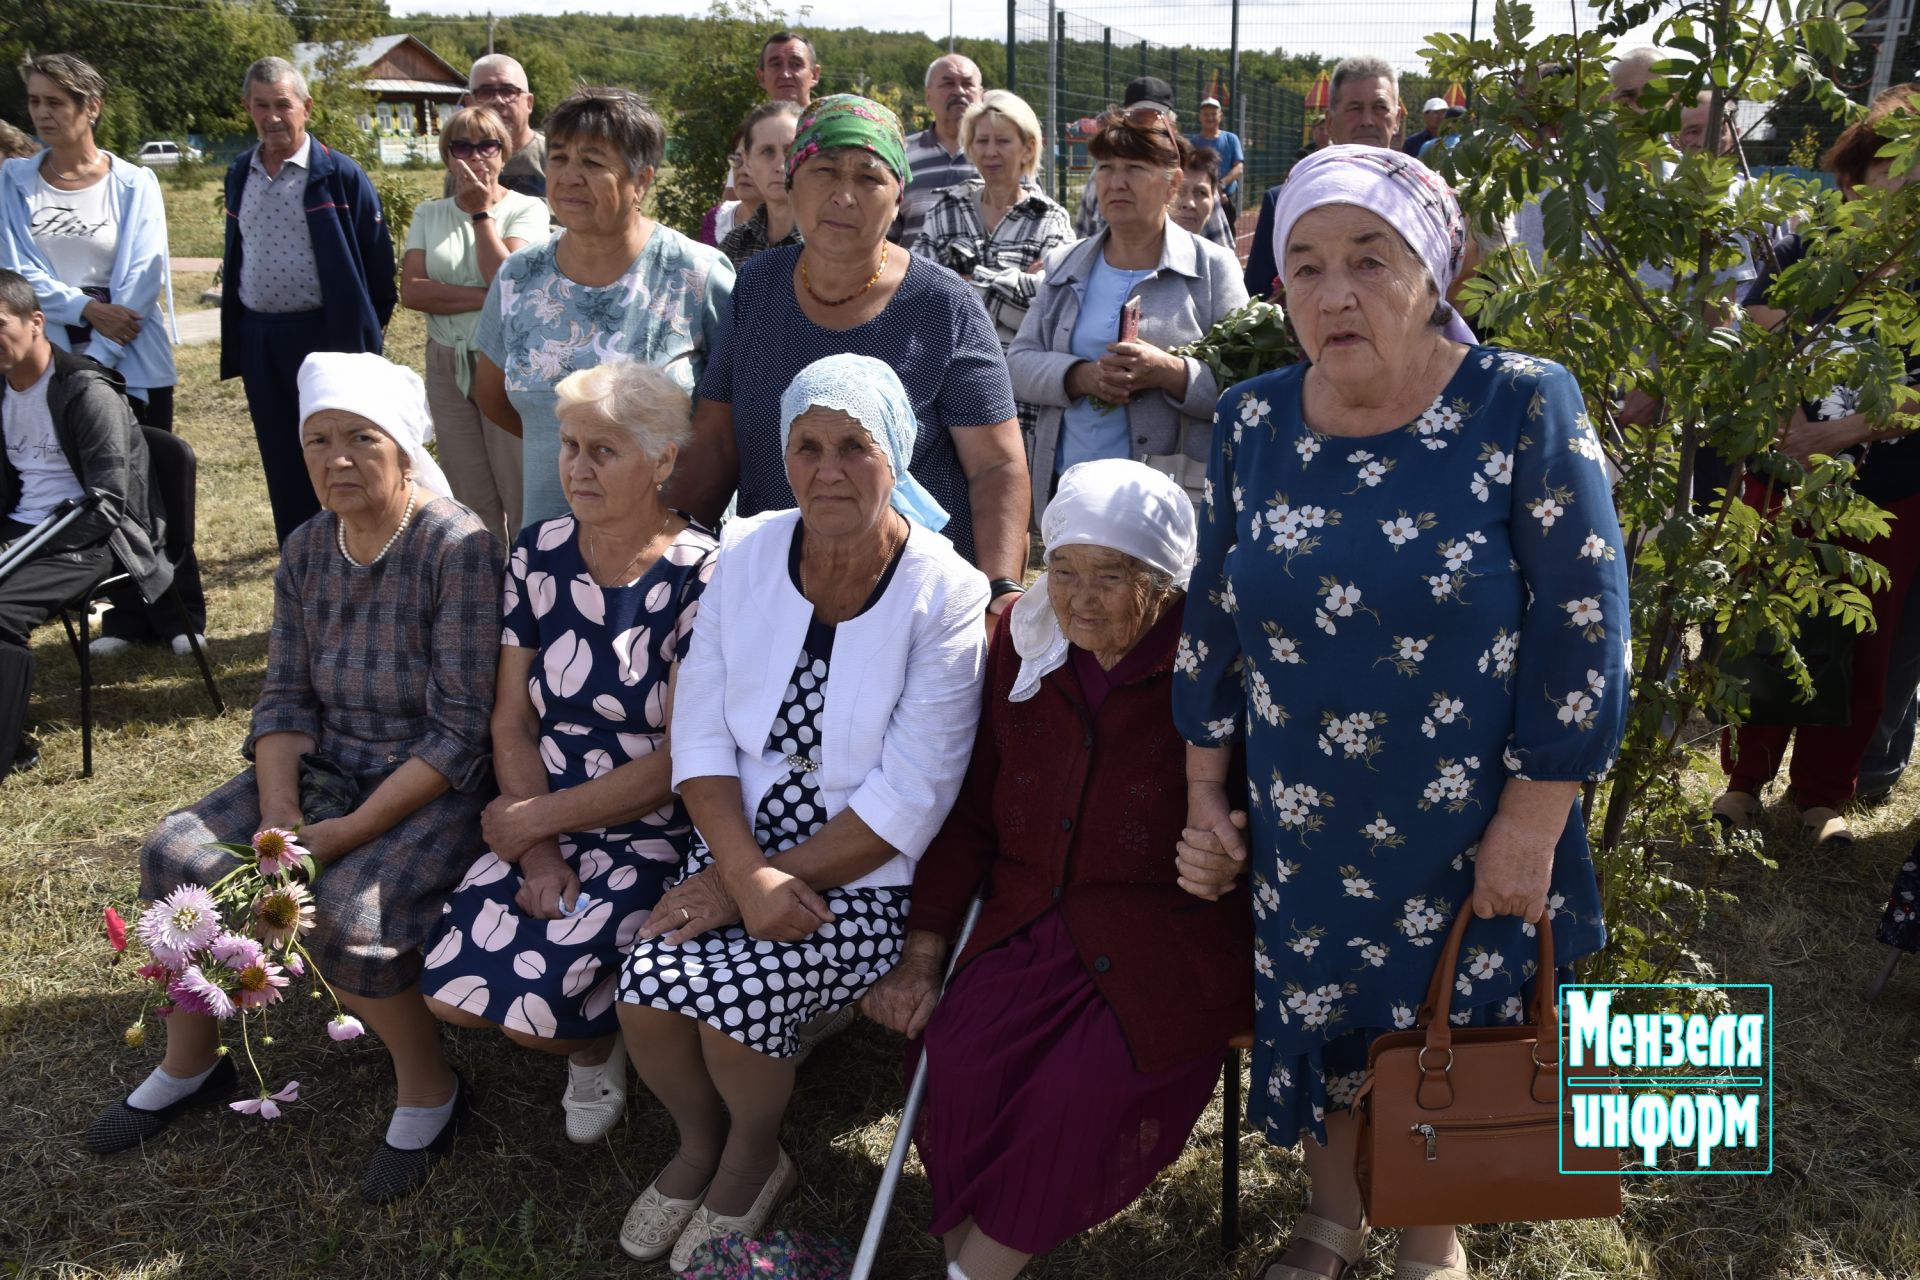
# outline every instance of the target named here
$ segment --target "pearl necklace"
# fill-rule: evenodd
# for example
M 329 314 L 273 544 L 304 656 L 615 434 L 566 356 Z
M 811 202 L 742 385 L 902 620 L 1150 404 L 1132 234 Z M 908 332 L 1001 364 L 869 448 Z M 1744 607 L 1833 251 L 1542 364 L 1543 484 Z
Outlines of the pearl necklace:
M 377 553 L 366 562 L 356 561 L 348 551 L 343 521 L 336 514 L 336 539 L 339 552 L 351 566 L 363 568 L 378 562 L 390 551 L 407 527 L 414 512 L 417 495 L 417 484 L 410 478 L 407 502 L 398 525 Z

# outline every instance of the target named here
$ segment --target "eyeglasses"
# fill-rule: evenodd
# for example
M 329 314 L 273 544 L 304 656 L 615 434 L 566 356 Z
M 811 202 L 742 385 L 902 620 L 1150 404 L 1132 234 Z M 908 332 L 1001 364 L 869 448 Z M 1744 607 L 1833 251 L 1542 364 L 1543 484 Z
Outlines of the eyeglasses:
M 461 159 L 471 159 L 477 157 L 489 158 L 499 154 L 503 149 L 501 142 L 497 139 L 487 138 L 478 140 L 455 140 L 447 142 L 447 150 L 450 156 Z
M 505 83 L 486 85 L 470 90 L 470 97 L 481 100 L 493 99 L 505 102 L 510 102 L 530 91 Z

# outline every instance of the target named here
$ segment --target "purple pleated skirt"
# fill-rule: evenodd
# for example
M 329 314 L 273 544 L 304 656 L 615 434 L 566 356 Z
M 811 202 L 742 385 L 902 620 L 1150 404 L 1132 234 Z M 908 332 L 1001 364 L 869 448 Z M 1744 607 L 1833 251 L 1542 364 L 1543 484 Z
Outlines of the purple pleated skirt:
M 1124 1210 L 1178 1154 L 1211 1097 L 1225 1058 L 1224 1044 L 1170 1069 L 1147 1074 L 1136 1069 L 1117 1018 L 1088 975 L 1057 909 L 971 962 L 954 980 L 925 1032 L 930 1081 L 916 1143 L 932 1184 L 932 1233 L 942 1235 L 969 1219 L 993 1241 L 1022 1252 L 1039 1255 Z

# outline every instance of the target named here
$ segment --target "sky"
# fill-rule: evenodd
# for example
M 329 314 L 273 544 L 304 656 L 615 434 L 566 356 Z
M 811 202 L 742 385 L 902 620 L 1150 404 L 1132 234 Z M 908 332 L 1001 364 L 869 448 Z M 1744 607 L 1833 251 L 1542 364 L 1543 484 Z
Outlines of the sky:
M 1243 0 L 1241 48 L 1317 53 L 1333 57 L 1360 51 L 1383 56 L 1403 68 L 1416 67 L 1425 35 L 1439 28 L 1468 32 L 1474 0 L 1362 0 L 1358 3 L 1330 4 L 1323 0 Z M 947 37 L 950 12 L 957 35 L 1004 39 L 1007 12 L 1003 0 L 815 0 L 797 25 L 919 31 L 940 42 Z M 1075 0 L 1060 7 L 1074 16 L 1076 26 L 1088 22 L 1159 43 L 1229 46 L 1232 0 L 1112 0 Z M 499 0 L 494 13 L 555 14 L 573 12 L 700 15 L 708 11 L 705 0 Z M 389 0 L 398 13 L 463 14 L 485 12 L 487 0 Z M 1569 4 L 1535 5 L 1540 29 L 1562 31 L 1574 20 Z M 1046 8 L 1043 0 L 1021 0 L 1023 29 L 1044 32 Z M 1491 21 L 1492 0 L 1478 4 L 1481 27 Z M 785 10 L 795 16 L 802 6 L 794 3 Z M 1586 21 L 1585 4 L 1573 1 Z

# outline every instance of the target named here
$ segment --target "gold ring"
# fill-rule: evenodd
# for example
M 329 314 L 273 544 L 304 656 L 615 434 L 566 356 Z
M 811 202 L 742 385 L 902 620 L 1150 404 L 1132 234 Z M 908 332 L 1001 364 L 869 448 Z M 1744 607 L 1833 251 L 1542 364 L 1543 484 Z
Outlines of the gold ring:
M 691 919 L 691 914 L 689 910 L 683 907 L 682 909 L 683 923 L 690 923 Z

